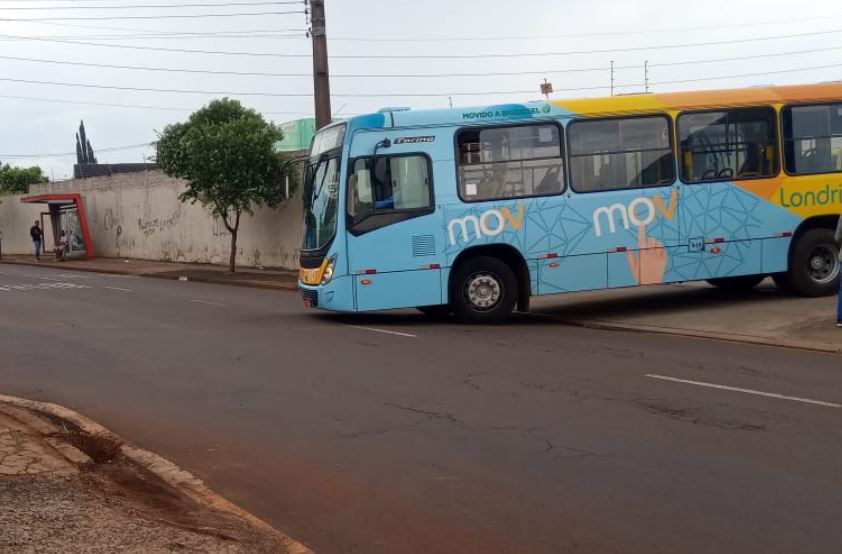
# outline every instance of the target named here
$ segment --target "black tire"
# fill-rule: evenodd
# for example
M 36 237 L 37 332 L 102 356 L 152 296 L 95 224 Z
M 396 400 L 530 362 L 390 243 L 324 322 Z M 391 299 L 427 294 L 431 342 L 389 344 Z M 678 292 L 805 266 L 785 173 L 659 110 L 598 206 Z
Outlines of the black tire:
M 432 318 L 446 318 L 451 312 L 451 308 L 447 305 L 433 305 L 429 306 L 416 307 L 416 309 L 425 315 Z
M 779 287 L 799 295 L 810 297 L 826 296 L 835 294 L 839 291 L 840 265 L 838 259 L 839 249 L 834 239 L 834 231 L 824 228 L 815 228 L 807 231 L 797 237 L 791 247 L 789 262 L 789 272 L 774 277 Z
M 518 282 L 514 272 L 506 263 L 497 258 L 488 256 L 477 256 L 464 261 L 455 268 L 451 281 L 451 308 L 458 320 L 464 323 L 500 323 L 510 316 L 514 310 L 518 295 Z
M 751 290 L 759 284 L 765 279 L 766 275 L 751 275 L 744 276 L 708 279 L 707 282 L 712 285 L 725 291 L 732 292 L 745 292 Z

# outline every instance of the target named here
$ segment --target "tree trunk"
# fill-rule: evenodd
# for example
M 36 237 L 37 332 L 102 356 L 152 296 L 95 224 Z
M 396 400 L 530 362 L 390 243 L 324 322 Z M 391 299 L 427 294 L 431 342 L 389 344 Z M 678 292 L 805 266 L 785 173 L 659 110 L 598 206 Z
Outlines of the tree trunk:
M 236 264 L 237 244 L 238 232 L 240 223 L 241 211 L 242 210 L 236 209 L 234 215 L 235 219 L 232 225 L 229 221 L 229 217 L 226 213 L 222 217 L 223 223 L 231 235 L 231 242 L 229 262 L 229 273 L 236 273 Z
M 231 232 L 231 246 L 229 262 L 229 273 L 235 273 L 236 269 L 236 263 L 237 241 L 237 236 L 238 232 L 235 230 Z

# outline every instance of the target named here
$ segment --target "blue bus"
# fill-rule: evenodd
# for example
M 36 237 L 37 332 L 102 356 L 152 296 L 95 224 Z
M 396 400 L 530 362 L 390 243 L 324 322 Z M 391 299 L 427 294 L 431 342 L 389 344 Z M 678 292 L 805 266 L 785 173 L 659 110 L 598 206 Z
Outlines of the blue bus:
M 527 311 L 531 296 L 699 280 L 730 289 L 749 289 L 770 275 L 781 288 L 813 297 L 838 291 L 839 266 L 833 232 L 842 208 L 842 83 L 643 95 L 498 105 L 475 108 L 419 111 L 394 109 L 335 123 L 320 130 L 313 140 L 304 186 L 305 233 L 300 256 L 299 286 L 306 305 L 327 310 L 354 312 L 414 307 L 428 314 L 451 313 L 464 322 L 501 322 L 515 310 Z

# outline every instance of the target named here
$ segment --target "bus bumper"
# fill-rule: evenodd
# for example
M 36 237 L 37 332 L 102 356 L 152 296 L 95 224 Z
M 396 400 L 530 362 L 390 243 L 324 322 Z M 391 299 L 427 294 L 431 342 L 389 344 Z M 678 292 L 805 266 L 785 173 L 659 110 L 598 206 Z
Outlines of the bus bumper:
M 353 280 L 348 276 L 336 277 L 328 284 L 319 286 L 307 285 L 299 282 L 298 288 L 302 295 L 302 298 L 306 307 L 315 308 L 332 311 L 341 311 L 350 312 L 355 310 L 353 291 Z

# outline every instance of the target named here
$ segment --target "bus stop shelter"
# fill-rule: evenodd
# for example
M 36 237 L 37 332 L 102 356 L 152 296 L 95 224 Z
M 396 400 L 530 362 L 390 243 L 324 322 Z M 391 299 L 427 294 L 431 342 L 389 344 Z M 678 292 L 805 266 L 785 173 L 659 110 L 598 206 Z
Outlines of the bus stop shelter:
M 20 198 L 22 203 L 44 205 L 47 209 L 40 214 L 41 226 L 47 234 L 47 221 L 52 232 L 54 244 L 59 244 L 61 231 L 65 231 L 69 247 L 69 255 L 75 257 L 92 258 L 94 254 L 89 225 L 82 197 L 80 194 L 43 194 Z

